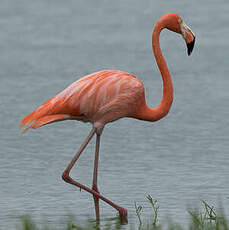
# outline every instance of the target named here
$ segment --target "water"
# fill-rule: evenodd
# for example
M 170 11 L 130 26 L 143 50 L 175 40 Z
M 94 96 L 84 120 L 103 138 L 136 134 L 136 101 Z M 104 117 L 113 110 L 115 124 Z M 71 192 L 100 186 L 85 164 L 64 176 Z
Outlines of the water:
M 119 69 L 133 73 L 141 79 L 145 85 L 148 104 L 158 106 L 162 95 L 161 78 L 152 56 L 151 45 L 151 35 L 153 27 L 159 17 L 168 12 L 179 13 L 196 34 L 196 44 L 192 57 L 187 57 L 185 43 L 178 35 L 166 31 L 161 34 L 161 45 L 173 78 L 175 91 L 175 100 L 168 116 L 155 124 L 131 119 L 124 119 L 108 125 L 105 129 L 102 138 L 99 171 L 99 188 L 101 193 L 129 210 L 129 216 L 134 218 L 134 201 L 144 206 L 144 218 L 151 214 L 145 198 L 148 193 L 157 199 L 160 207 L 159 218 L 161 222 L 168 216 L 181 223 L 187 223 L 189 218 L 186 209 L 188 204 L 198 204 L 200 199 L 204 199 L 215 206 L 221 200 L 228 214 L 229 168 L 228 140 L 229 130 L 229 83 L 228 46 L 229 24 L 229 2 L 225 0 L 183 1 L 120 1 L 57 1 L 1 0 L 0 15 L 0 79 L 1 117 L 0 162 L 0 229 L 9 229 L 15 226 L 18 215 L 29 214 L 38 222 L 44 219 L 53 225 L 71 212 L 80 220 L 94 217 L 93 201 L 91 196 L 61 181 L 62 172 L 90 130 L 90 125 L 71 121 L 53 124 L 28 133 L 24 136 L 20 135 L 18 128 L 20 119 L 47 99 L 53 96 L 74 81 L 87 74 L 102 69 Z M 91 184 L 95 140 L 86 149 L 72 173 L 73 177 L 90 186 Z M 101 201 L 101 214 L 103 218 L 115 216 L 116 212 Z

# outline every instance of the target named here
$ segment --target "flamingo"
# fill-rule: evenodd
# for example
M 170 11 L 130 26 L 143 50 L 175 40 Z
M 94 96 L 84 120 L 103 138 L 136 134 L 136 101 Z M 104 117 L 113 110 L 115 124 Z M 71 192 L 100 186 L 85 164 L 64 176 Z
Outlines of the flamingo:
M 31 125 L 24 129 L 23 133 L 31 128 L 35 129 L 44 125 L 55 122 L 66 120 L 75 120 L 85 122 L 90 122 L 92 125 L 92 129 L 73 158 L 64 171 L 61 178 L 66 182 L 86 191 L 93 195 L 94 201 L 96 220 L 100 221 L 99 200 L 102 200 L 118 211 L 121 219 L 122 223 L 127 223 L 127 210 L 108 199 L 99 192 L 97 184 L 97 179 L 99 156 L 100 140 L 104 127 L 107 123 L 112 122 L 124 117 L 128 117 L 153 122 L 157 121 L 167 115 L 173 102 L 173 86 L 169 70 L 160 48 L 159 39 L 160 33 L 164 28 L 182 35 L 187 45 L 187 51 L 189 56 L 192 52 L 195 42 L 195 36 L 191 29 L 187 26 L 178 14 L 170 13 L 161 17 L 157 22 L 154 28 L 152 36 L 152 45 L 155 58 L 163 80 L 163 96 L 160 105 L 155 108 L 151 108 L 146 104 L 144 87 L 142 83 L 137 77 L 132 74 L 118 70 L 104 70 L 85 76 L 73 83 L 61 92 L 44 103 L 31 113 L 21 120 L 20 128 Z M 70 171 L 87 145 L 96 133 L 95 155 L 92 188 L 82 184 L 70 177 Z

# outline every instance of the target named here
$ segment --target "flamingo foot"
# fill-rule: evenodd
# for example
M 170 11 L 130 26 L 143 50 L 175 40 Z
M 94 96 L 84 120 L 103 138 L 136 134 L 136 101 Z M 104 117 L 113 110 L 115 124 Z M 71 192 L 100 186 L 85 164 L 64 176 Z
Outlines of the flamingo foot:
M 120 223 L 123 225 L 128 224 L 127 211 L 128 210 L 124 208 L 120 208 L 119 211 Z

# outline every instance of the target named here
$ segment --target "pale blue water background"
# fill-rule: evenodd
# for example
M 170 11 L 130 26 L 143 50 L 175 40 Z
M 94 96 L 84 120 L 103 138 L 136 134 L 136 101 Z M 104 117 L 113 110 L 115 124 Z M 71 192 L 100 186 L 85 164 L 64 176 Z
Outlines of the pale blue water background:
M 27 0 L 0 0 L 0 96 L 1 100 L 0 127 L 0 229 L 12 229 L 18 221 L 18 215 L 29 214 L 39 223 L 46 218 L 50 224 L 57 225 L 58 221 L 71 212 L 80 220 L 84 220 L 88 217 L 94 218 L 93 200 L 91 196 L 63 182 L 60 175 L 90 130 L 90 125 L 71 121 L 55 124 L 21 135 L 18 129 L 20 119 L 47 99 L 53 96 L 74 81 L 87 74 L 102 69 L 119 69 L 133 73 L 141 79 L 145 85 L 148 105 L 157 106 L 161 100 L 162 82 L 151 52 L 151 34 L 157 19 L 164 14 L 170 12 L 179 13 L 196 34 L 196 44 L 192 57 L 187 57 L 185 43 L 179 35 L 166 31 L 161 34 L 161 45 L 173 78 L 175 93 L 175 99 L 170 113 L 166 118 L 155 123 L 151 123 L 130 119 L 123 119 L 106 127 L 102 138 L 99 171 L 99 188 L 101 193 L 129 210 L 129 216 L 134 218 L 134 201 L 144 206 L 143 218 L 147 218 L 151 212 L 145 198 L 148 193 L 159 201 L 159 220 L 162 224 L 168 215 L 176 221 L 182 223 L 188 223 L 189 217 L 187 210 L 187 204 L 199 204 L 202 198 L 214 206 L 220 201 L 224 204 L 225 212 L 229 213 L 229 131 L 229 45 L 229 2 L 225 0 L 182 1 L 176 0 L 171 1 L 133 0 L 100 1 L 48 0 L 33 1 Z M 85 151 L 71 174 L 83 183 L 90 185 L 92 178 L 92 168 L 94 156 L 94 140 Z M 114 217 L 116 212 L 101 201 L 101 214 L 103 218 Z

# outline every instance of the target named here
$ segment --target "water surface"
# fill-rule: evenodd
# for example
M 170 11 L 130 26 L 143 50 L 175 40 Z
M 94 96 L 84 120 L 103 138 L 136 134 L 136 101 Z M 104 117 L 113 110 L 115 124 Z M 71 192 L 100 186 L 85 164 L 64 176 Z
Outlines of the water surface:
M 191 57 L 187 57 L 185 44 L 181 37 L 165 30 L 161 36 L 161 45 L 174 81 L 175 97 L 171 111 L 167 117 L 155 123 L 126 119 L 107 125 L 102 137 L 99 172 L 99 188 L 101 193 L 129 210 L 129 216 L 134 217 L 134 201 L 144 206 L 144 218 L 150 215 L 150 207 L 144 198 L 148 194 L 159 201 L 159 218 L 161 222 L 169 215 L 180 223 L 188 222 L 187 204 L 198 204 L 200 199 L 204 199 L 214 206 L 221 200 L 228 214 L 229 168 L 228 140 L 229 132 L 229 85 L 228 72 L 229 3 L 225 0 L 183 1 L 120 1 L 57 1 L 2 0 L 0 10 L 0 81 L 1 112 L 0 117 L 1 148 L 0 173 L 0 229 L 10 228 L 16 224 L 18 215 L 29 214 L 39 222 L 44 219 L 53 224 L 71 212 L 80 220 L 94 218 L 93 199 L 88 193 L 82 192 L 61 180 L 61 174 L 91 129 L 90 125 L 72 121 L 58 123 L 29 132 L 22 136 L 18 129 L 20 119 L 43 102 L 86 74 L 103 69 L 119 69 L 133 73 L 141 79 L 145 86 L 148 105 L 156 106 L 159 104 L 162 96 L 162 80 L 152 57 L 151 44 L 151 35 L 153 26 L 161 15 L 170 12 L 179 13 L 196 34 L 196 46 Z M 72 173 L 73 177 L 90 186 L 92 181 L 92 177 L 95 141 L 93 140 L 86 149 Z M 101 201 L 101 214 L 103 218 L 116 216 L 116 212 Z

